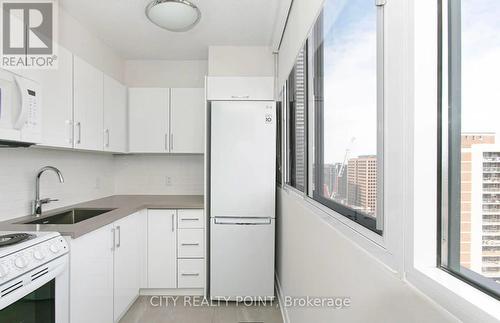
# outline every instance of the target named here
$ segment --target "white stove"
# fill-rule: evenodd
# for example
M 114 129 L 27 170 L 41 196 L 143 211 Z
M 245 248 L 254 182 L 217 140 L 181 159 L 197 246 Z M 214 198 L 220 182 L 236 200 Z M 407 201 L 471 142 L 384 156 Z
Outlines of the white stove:
M 69 247 L 66 241 L 59 233 L 51 232 L 0 232 L 0 322 L 24 322 L 28 317 L 30 322 L 59 323 L 68 321 L 68 257 Z

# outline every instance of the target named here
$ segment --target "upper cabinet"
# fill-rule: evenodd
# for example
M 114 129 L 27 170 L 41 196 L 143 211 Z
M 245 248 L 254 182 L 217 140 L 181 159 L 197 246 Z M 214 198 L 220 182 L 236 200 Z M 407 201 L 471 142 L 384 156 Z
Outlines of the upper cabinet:
M 74 78 L 73 82 L 74 104 L 74 148 L 90 150 L 103 150 L 104 137 L 103 130 L 103 73 L 78 57 L 74 56 L 73 64 Z
M 73 80 L 73 54 L 59 45 L 58 50 L 58 65 L 57 69 L 27 69 L 18 71 L 19 74 L 36 81 L 40 84 L 42 91 L 42 145 L 47 146 L 65 148 L 73 148 L 73 90 L 72 86 Z
M 204 126 L 205 114 L 204 110 L 205 104 L 204 89 L 200 88 L 171 88 L 171 100 L 170 111 L 171 117 L 171 129 L 170 152 L 177 153 L 204 153 Z
M 103 107 L 104 111 L 103 118 L 103 142 L 104 140 L 103 150 L 112 152 L 123 153 L 127 151 L 127 90 L 125 86 L 107 75 L 104 75 L 103 88 Z
M 162 153 L 169 152 L 169 104 L 170 98 L 169 89 L 165 88 L 129 88 L 129 151 L 136 153 Z
M 129 88 L 129 152 L 134 153 L 203 153 L 204 149 L 204 93 L 203 89 L 197 88 L 180 88 L 176 89 L 160 88 Z
M 207 100 L 211 101 L 222 100 L 238 101 L 236 100 L 249 101 L 257 100 L 266 101 L 274 101 L 274 77 L 207 77 Z

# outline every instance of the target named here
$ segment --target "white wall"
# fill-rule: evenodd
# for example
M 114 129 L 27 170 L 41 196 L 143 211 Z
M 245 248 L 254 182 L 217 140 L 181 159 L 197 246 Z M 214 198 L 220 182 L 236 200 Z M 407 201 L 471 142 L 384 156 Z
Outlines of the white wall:
M 166 194 L 181 195 L 186 194 L 203 195 L 203 155 L 134 155 L 126 156 L 115 156 L 115 194 Z M 167 177 L 170 177 L 170 184 L 168 184 Z
M 60 5 L 59 7 L 58 24 L 59 44 L 110 76 L 122 82 L 124 79 L 124 60 L 119 56 L 108 46 L 102 42 L 99 38 L 92 34 L 89 30 L 73 17 L 68 14 Z
M 299 297 L 303 296 L 346 297 L 351 298 L 351 307 L 344 309 L 312 308 L 302 308 L 298 307 L 286 308 L 291 323 L 313 322 L 318 323 L 343 322 L 379 322 L 383 323 L 416 322 L 458 322 L 457 320 L 397 277 L 394 273 L 331 225 L 333 219 L 320 215 L 321 211 L 313 210 L 295 192 L 287 192 L 278 189 L 278 211 L 276 269 L 284 295 Z
M 270 48 L 263 46 L 210 46 L 209 49 L 208 74 L 211 76 L 274 76 L 274 57 Z
M 19 148 L 11 149 L 0 149 L 0 182 L 2 186 L 0 190 L 0 221 L 31 214 L 30 201 L 34 200 L 35 190 L 35 177 L 37 172 L 41 167 L 49 165 L 54 166 L 61 170 L 65 180 L 63 184 L 59 183 L 57 176 L 50 171 L 41 176 L 41 198 L 56 198 L 60 200 L 44 206 L 45 210 L 56 208 L 106 196 L 113 195 L 114 189 L 113 156 L 108 154 L 52 150 L 32 148 L 28 149 Z
M 127 60 L 125 63 L 125 84 L 131 87 L 196 87 L 203 88 L 205 77 L 208 73 L 208 62 L 204 60 L 171 61 L 167 60 Z

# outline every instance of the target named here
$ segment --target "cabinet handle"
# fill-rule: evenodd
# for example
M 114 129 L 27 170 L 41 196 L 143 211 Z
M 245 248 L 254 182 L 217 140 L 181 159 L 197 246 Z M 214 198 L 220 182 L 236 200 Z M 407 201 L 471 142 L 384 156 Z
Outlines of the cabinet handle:
M 182 246 L 198 246 L 201 244 L 199 243 L 181 243 Z
M 78 129 L 77 134 L 78 132 L 78 135 L 77 144 L 81 144 L 81 122 L 77 122 L 76 125 Z
M 105 129 L 106 141 L 105 146 L 108 147 L 110 146 L 110 131 L 109 129 Z
M 121 227 L 119 226 L 117 226 L 118 236 L 118 242 L 116 246 L 118 249 L 121 245 Z
M 235 98 L 239 99 L 250 98 L 250 96 L 248 95 L 239 96 L 237 95 L 232 95 L 231 98 Z
M 199 221 L 199 218 L 182 218 L 181 221 Z
M 172 152 L 174 147 L 173 142 L 173 133 L 171 133 L 170 136 L 170 149 Z
M 182 276 L 198 276 L 201 274 L 197 273 L 181 273 Z
M 165 147 L 164 147 L 167 152 L 169 149 L 169 135 L 167 133 L 165 134 L 164 143 Z
M 115 249 L 115 243 L 116 239 L 115 230 L 114 228 L 111 229 L 112 233 L 112 245 L 111 250 L 114 251 Z
M 172 230 L 171 228 L 172 232 L 174 232 L 174 219 L 175 215 L 176 214 L 172 213 Z

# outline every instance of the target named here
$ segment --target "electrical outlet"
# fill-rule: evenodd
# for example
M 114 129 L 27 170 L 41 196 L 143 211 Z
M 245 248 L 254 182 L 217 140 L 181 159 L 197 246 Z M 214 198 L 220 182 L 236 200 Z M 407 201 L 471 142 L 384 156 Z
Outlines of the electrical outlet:
M 171 176 L 166 176 L 165 179 L 165 186 L 172 186 L 172 180 Z

